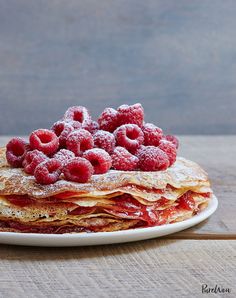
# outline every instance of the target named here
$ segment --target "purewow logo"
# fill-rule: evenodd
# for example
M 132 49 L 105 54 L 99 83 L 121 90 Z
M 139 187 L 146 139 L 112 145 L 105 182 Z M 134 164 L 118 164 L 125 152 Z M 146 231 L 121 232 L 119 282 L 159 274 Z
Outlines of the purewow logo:
M 229 293 L 231 292 L 231 289 L 229 288 L 225 288 L 216 284 L 214 287 L 211 287 L 206 284 L 203 284 L 202 287 L 202 293 L 205 294 L 213 293 L 215 294 L 220 293 L 218 294 Z

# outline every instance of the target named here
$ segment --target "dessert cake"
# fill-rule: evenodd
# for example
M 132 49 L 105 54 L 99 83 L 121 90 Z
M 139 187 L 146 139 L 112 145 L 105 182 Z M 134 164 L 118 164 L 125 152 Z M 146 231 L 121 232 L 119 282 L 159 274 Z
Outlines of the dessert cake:
M 32 233 L 56 233 L 103 232 L 169 224 L 187 219 L 206 208 L 212 196 L 212 192 L 207 174 L 200 166 L 193 162 L 177 156 L 177 151 L 179 144 L 176 136 L 164 135 L 163 130 L 153 124 L 144 122 L 144 112 L 140 103 L 131 106 L 123 105 L 116 110 L 107 107 L 99 117 L 97 122 L 92 120 L 86 108 L 79 106 L 69 108 L 62 119 L 53 124 L 51 129 L 40 129 L 31 133 L 28 141 L 17 137 L 10 140 L 6 147 L 0 149 L 0 231 Z

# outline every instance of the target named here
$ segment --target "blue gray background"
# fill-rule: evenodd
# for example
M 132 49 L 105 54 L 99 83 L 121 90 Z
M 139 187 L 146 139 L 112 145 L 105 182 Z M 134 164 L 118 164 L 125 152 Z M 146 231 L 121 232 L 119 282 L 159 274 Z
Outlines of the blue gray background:
M 95 118 L 107 106 L 116 107 L 123 103 L 142 102 L 146 112 L 146 120 L 151 121 L 164 128 L 167 133 L 190 134 L 226 134 L 235 133 L 236 119 L 236 1 L 204 0 L 162 0 L 115 0 L 0 0 L 0 134 L 28 134 L 32 129 L 47 127 L 62 115 L 69 105 L 86 105 Z

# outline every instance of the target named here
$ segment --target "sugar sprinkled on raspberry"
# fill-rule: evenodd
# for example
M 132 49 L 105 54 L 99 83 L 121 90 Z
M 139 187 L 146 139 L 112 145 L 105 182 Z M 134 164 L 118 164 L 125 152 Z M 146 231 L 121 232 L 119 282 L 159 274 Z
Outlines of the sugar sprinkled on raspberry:
M 93 140 L 91 133 L 86 130 L 82 129 L 81 129 L 73 131 L 67 138 L 66 145 L 67 149 L 73 152 L 76 156 L 80 156 L 83 152 L 89 149 L 92 149 L 94 145 Z
M 67 123 L 75 129 L 73 130 L 77 130 L 81 128 L 82 128 L 82 124 L 80 122 L 71 120 L 69 119 L 64 119 L 63 121 Z
M 126 124 L 117 128 L 114 133 L 116 140 L 116 144 L 119 146 L 124 147 L 129 151 L 132 153 L 136 151 L 143 143 L 144 139 L 144 136 L 142 131 L 137 125 L 133 124 Z
M 68 122 L 68 121 L 72 121 L 72 124 L 73 122 L 75 126 L 77 122 L 79 127 L 76 128 L 80 128 L 80 127 L 86 119 L 87 120 L 91 119 L 91 116 L 90 116 L 88 111 L 87 108 L 86 108 L 82 106 L 73 106 L 69 108 L 68 109 L 64 115 L 64 120 Z
M 104 173 L 110 169 L 111 165 L 111 154 L 113 168 L 117 170 L 130 170 L 157 171 L 164 170 L 176 161 L 177 151 L 179 144 L 178 139 L 172 135 L 164 135 L 162 129 L 151 123 L 144 123 L 144 111 L 140 102 L 133 105 L 122 105 L 116 110 L 112 108 L 106 108 L 99 117 L 97 122 L 92 120 L 87 108 L 80 106 L 74 106 L 69 108 L 65 113 L 63 119 L 53 124 L 51 130 L 45 129 L 39 129 L 32 132 L 29 137 L 29 144 L 20 138 L 14 138 L 8 144 L 6 150 L 6 157 L 9 164 L 14 167 L 24 167 L 25 172 L 29 174 L 35 174 L 36 169 L 42 167 L 42 169 L 36 173 L 37 181 L 43 184 L 54 183 L 52 181 L 59 179 L 61 168 L 56 169 L 56 163 L 67 169 L 64 175 L 69 180 L 82 182 L 82 180 L 87 181 L 93 172 L 96 174 Z M 91 172 L 88 165 L 84 177 L 81 169 L 86 167 L 83 156 L 90 160 Z M 41 173 L 45 173 L 45 182 L 42 177 Z M 50 163 L 49 156 L 54 160 Z M 72 165 L 67 167 L 67 163 Z
M 62 149 L 58 151 L 53 157 L 59 160 L 62 164 L 63 165 L 65 165 L 67 162 L 75 157 L 75 154 L 71 151 L 66 149 Z
M 112 164 L 113 168 L 117 170 L 130 171 L 137 169 L 138 164 L 138 160 L 139 161 L 137 157 L 133 155 L 128 151 L 124 148 L 119 146 L 115 148 L 113 153 L 111 157 L 112 157 Z
M 137 151 L 136 149 L 132 154 L 135 154 L 133 155 L 138 156 L 140 150 L 142 150 L 147 146 L 141 145 L 138 149 L 137 147 Z
M 92 134 L 96 133 L 96 132 L 99 128 L 99 126 L 97 122 L 90 119 L 89 120 L 85 120 L 82 125 L 82 128 L 88 131 Z
M 168 157 L 165 152 L 164 152 L 160 149 L 158 147 L 150 146 L 146 146 L 139 150 L 137 156 L 139 159 L 139 168 L 143 171 L 158 171 L 165 170 L 167 169 L 169 165 L 169 161 Z
M 173 164 L 176 160 L 177 154 L 177 150 L 174 144 L 168 141 L 163 139 L 163 140 L 160 141 L 159 148 L 163 151 L 165 152 L 168 157 L 169 161 L 169 166 L 173 165 Z
M 144 111 L 142 105 L 139 103 L 137 103 L 133 105 L 122 105 L 117 109 L 118 113 L 118 121 L 119 125 L 128 124 L 135 124 L 142 128 L 143 124 L 144 116 Z
M 88 151 L 84 152 L 83 157 L 90 161 L 94 169 L 94 174 L 103 174 L 107 172 L 111 167 L 112 163 L 112 160 L 110 156 L 105 150 L 97 148 L 93 148 L 95 149 L 86 150 Z
M 56 159 L 52 158 L 54 159 L 49 159 L 39 164 L 35 169 L 34 174 L 36 181 L 40 184 L 52 184 L 56 182 L 58 180 L 61 173 L 61 169 L 62 165 L 60 161 Z
M 25 173 L 33 175 L 36 167 L 41 163 L 49 158 L 42 152 L 35 149 L 35 150 L 27 152 L 24 159 L 23 164 L 24 169 Z
M 17 137 L 15 137 L 10 140 L 6 146 L 6 158 L 8 163 L 13 167 L 22 167 L 22 163 L 24 159 L 25 155 L 29 149 L 29 145 L 28 144 L 24 139 Z
M 55 133 L 53 131 L 46 129 L 39 129 L 32 132 L 29 138 L 31 148 L 34 149 L 36 149 L 43 152 L 44 154 L 49 155 L 53 155 L 57 150 L 59 146 L 59 140 Z
M 104 109 L 103 113 L 99 116 L 98 121 L 98 125 L 99 123 L 100 130 L 104 130 L 107 131 L 112 132 L 119 126 L 117 120 L 118 120 L 117 115 L 118 117 L 118 113 L 115 109 L 111 108 L 107 108 L 105 109 Z
M 102 130 L 98 130 L 93 136 L 94 144 L 95 147 L 103 149 L 109 153 L 110 155 L 113 151 L 115 146 L 115 138 L 113 134 L 107 131 Z
M 57 121 L 56 124 L 55 122 L 51 128 L 51 130 L 55 132 L 55 133 L 59 139 L 60 147 L 65 147 L 66 145 L 66 140 L 68 136 L 74 129 L 74 128 L 69 122 L 61 121 Z
M 63 169 L 63 173 L 65 177 L 66 180 L 82 183 L 84 183 L 88 182 L 92 175 L 94 170 L 93 171 L 93 167 L 91 164 L 87 159 L 79 157 L 76 157 L 68 162 Z
M 163 136 L 163 132 L 161 128 L 158 127 L 151 123 L 145 123 L 143 127 L 142 126 L 142 130 L 144 134 L 144 145 L 148 146 L 152 145 L 153 146 L 158 146 L 160 141 L 161 140 Z
M 173 135 L 166 135 L 165 138 L 168 142 L 169 141 L 175 145 L 176 149 L 178 149 L 179 145 L 179 140 Z

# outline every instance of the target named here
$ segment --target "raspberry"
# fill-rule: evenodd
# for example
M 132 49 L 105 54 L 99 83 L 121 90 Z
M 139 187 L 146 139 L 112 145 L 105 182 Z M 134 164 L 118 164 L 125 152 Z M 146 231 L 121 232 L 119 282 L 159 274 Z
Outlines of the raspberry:
M 113 153 L 111 157 L 112 157 L 112 164 L 113 168 L 117 170 L 130 171 L 134 170 L 137 168 L 138 162 L 139 161 L 137 157 L 133 155 L 128 151 L 124 148 L 119 146 L 115 148 Z
M 94 143 L 93 142 L 93 138 L 91 134 L 91 133 L 86 130 L 82 129 L 78 129 L 80 130 L 76 130 L 71 133 L 70 134 L 67 139 L 66 144 L 67 149 L 68 149 L 71 151 L 77 156 L 81 155 L 83 152 L 89 149 L 93 148 Z
M 81 128 L 82 128 L 82 124 L 80 122 L 71 120 L 69 119 L 65 119 L 62 121 L 64 121 L 70 125 L 75 129 L 73 130 L 77 130 Z
M 25 155 L 29 149 L 29 145 L 25 140 L 21 138 L 15 137 L 10 140 L 6 146 L 6 158 L 9 164 L 13 167 L 22 167 L 22 163 L 24 159 Z
M 50 184 L 54 183 L 58 180 L 61 173 L 61 169 L 62 165 L 60 161 L 54 158 L 53 159 L 49 159 L 39 164 L 35 169 L 34 174 L 36 181 L 40 184 Z
M 116 129 L 114 133 L 116 140 L 116 144 L 119 146 L 125 147 L 128 151 L 135 152 L 142 144 L 144 140 L 144 136 L 142 131 L 137 125 L 133 124 L 125 124 Z
M 69 161 L 63 169 L 63 173 L 65 177 L 66 180 L 83 183 L 89 182 L 88 181 L 91 177 L 93 173 L 93 167 L 89 161 L 87 159 L 79 157 L 77 157 Z
M 138 156 L 138 155 L 140 151 L 140 150 L 144 150 L 142 149 L 146 147 L 147 146 L 141 145 L 138 149 L 133 152 L 134 155 L 137 156 Z
M 174 144 L 177 150 L 179 147 L 179 141 L 175 136 L 171 135 L 166 135 L 165 138 L 166 140 Z
M 115 138 L 113 134 L 107 131 L 102 130 L 98 130 L 93 136 L 94 144 L 94 146 L 105 150 L 106 151 L 110 154 L 113 152 L 115 145 Z
M 168 156 L 162 150 L 157 147 L 151 146 L 146 146 L 139 150 L 137 156 L 139 159 L 139 168 L 143 171 L 158 171 L 165 170 L 168 168 L 169 164 Z
M 23 165 L 25 173 L 33 175 L 36 167 L 41 163 L 49 158 L 43 153 L 42 152 L 37 150 L 33 150 L 26 153 L 23 163 Z
M 53 131 L 46 129 L 39 129 L 32 132 L 29 138 L 31 148 L 34 149 L 36 149 L 43 152 L 44 154 L 49 155 L 53 155 L 57 150 L 59 146 L 59 140 L 55 133 Z
M 135 124 L 142 128 L 143 124 L 144 116 L 144 111 L 142 105 L 139 103 L 137 103 L 133 105 L 122 105 L 117 109 L 118 113 L 118 121 L 119 125 L 128 124 Z
M 55 133 L 59 139 L 59 141 L 60 147 L 65 147 L 66 145 L 66 140 L 68 136 L 74 129 L 72 125 L 68 122 L 62 121 L 57 121 L 56 124 L 55 122 L 51 128 L 51 130 L 55 132 Z
M 118 117 L 117 119 L 118 113 L 115 109 L 111 108 L 107 108 L 105 109 L 104 109 L 103 113 L 99 116 L 98 120 L 99 128 L 106 131 L 113 132 L 118 126 L 118 121 L 117 123 Z
M 92 134 L 96 133 L 96 132 L 99 128 L 99 126 L 97 122 L 90 119 L 89 120 L 85 120 L 82 126 L 82 128 L 88 131 Z
M 64 165 L 70 160 L 75 157 L 75 155 L 72 151 L 64 149 L 62 149 L 56 153 L 56 154 L 52 157 L 58 159 L 62 164 L 63 165 Z
M 83 155 L 83 157 L 90 161 L 94 169 L 94 174 L 103 174 L 107 172 L 111 167 L 112 163 L 112 160 L 110 156 L 105 150 L 97 148 L 95 148 L 93 149 L 87 150 Z
M 170 166 L 176 161 L 177 152 L 176 148 L 174 144 L 168 141 L 163 139 L 163 140 L 160 141 L 159 148 L 164 152 L 165 152 L 168 157 Z
M 147 123 L 143 126 L 142 130 L 144 134 L 144 145 L 149 146 L 147 145 L 158 146 L 161 139 L 162 139 L 163 133 L 162 129 L 158 127 L 151 123 Z
M 80 128 L 84 121 L 87 120 L 91 119 L 91 115 L 90 117 L 88 110 L 85 107 L 81 106 L 73 106 L 69 108 L 68 109 L 64 115 L 64 120 L 68 121 L 66 122 L 72 121 L 72 126 L 76 129 Z M 79 127 L 76 127 L 77 126 Z

